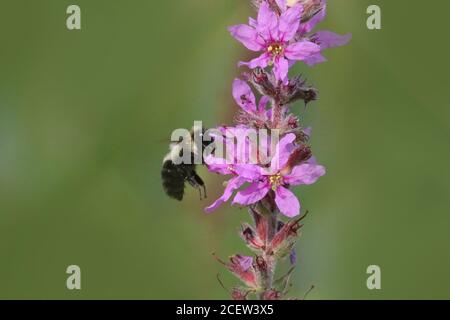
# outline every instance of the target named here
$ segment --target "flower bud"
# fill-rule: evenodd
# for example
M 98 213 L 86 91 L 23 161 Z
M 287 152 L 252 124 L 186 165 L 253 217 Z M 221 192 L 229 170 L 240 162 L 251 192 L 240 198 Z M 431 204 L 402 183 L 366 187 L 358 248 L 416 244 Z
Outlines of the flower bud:
M 262 256 L 256 256 L 256 260 L 255 261 L 254 266 L 257 276 L 257 278 L 262 286 L 263 287 L 267 287 L 268 284 L 269 286 L 269 277 L 270 269 L 269 271 L 270 266 Z
M 247 297 L 250 292 L 251 291 L 248 291 L 246 292 L 239 288 L 233 288 L 231 294 L 232 299 L 235 300 L 247 300 Z
M 250 207 L 250 211 L 254 220 L 256 228 L 256 234 L 258 238 L 263 243 L 265 243 L 267 239 L 267 232 L 268 224 L 267 217 L 266 217 L 259 213 L 254 209 Z
M 299 76 L 290 79 L 288 84 L 282 86 L 280 95 L 280 99 L 282 104 L 290 104 L 295 102 L 299 100 L 303 100 L 306 104 L 312 101 L 317 100 L 318 92 L 316 89 L 310 86 L 306 85 L 306 81 Z
M 255 231 L 251 226 L 247 224 L 243 224 L 242 226 L 242 230 L 240 234 L 242 239 L 243 239 L 248 247 L 252 250 L 258 252 L 265 249 L 265 244 L 263 240 L 257 235 Z
M 259 9 L 261 3 L 266 2 L 268 3 L 271 9 L 275 12 L 280 15 L 281 14 L 281 10 L 279 6 L 277 4 L 276 0 L 252 0 L 252 2 L 255 8 L 258 9 Z M 291 0 L 287 0 L 289 1 Z
M 304 144 L 302 144 L 292 151 L 291 155 L 290 155 L 287 163 L 286 168 L 289 172 L 296 166 L 301 164 L 308 160 L 312 157 L 312 152 L 310 147 Z
M 293 220 L 285 224 L 275 235 L 270 244 L 270 248 L 272 251 L 275 257 L 280 258 L 284 258 L 290 254 L 294 246 L 298 236 L 298 231 L 302 226 L 300 222 L 303 218 L 303 217 L 297 220 Z
M 304 23 L 308 21 L 322 10 L 326 10 L 326 4 L 325 0 L 287 0 L 288 4 L 289 7 L 298 3 L 302 5 L 303 6 L 303 10 L 302 21 Z
M 263 295 L 263 300 L 279 300 L 282 296 L 281 292 L 274 290 L 268 290 L 270 291 L 266 291 Z
M 234 121 L 238 124 L 248 126 L 248 127 L 261 129 L 262 128 L 266 128 L 267 125 L 266 120 L 261 119 L 258 115 L 241 110 L 237 114 L 234 119 Z
M 239 255 L 238 254 L 230 257 L 229 262 L 225 262 L 221 260 L 215 256 L 216 259 L 221 263 L 233 274 L 243 282 L 246 286 L 253 288 L 257 288 L 257 279 L 254 267 L 253 266 L 253 258 L 251 257 Z
M 278 93 L 276 88 L 274 84 L 274 80 L 267 73 L 264 69 L 258 67 L 253 70 L 249 77 L 249 81 L 252 83 L 256 90 L 257 90 L 263 95 L 274 98 L 277 97 Z
M 291 129 L 295 129 L 299 127 L 299 119 L 296 117 L 292 115 L 290 115 L 288 119 L 288 127 Z

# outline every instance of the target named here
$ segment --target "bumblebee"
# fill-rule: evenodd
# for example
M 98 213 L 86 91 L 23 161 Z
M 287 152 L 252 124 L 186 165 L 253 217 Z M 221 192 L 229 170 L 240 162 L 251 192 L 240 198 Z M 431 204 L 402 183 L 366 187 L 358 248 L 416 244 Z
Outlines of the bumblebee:
M 171 144 L 169 153 L 163 158 L 163 166 L 161 172 L 162 185 L 165 192 L 171 198 L 181 201 L 184 195 L 186 182 L 194 188 L 198 190 L 200 195 L 200 200 L 201 200 L 207 197 L 205 184 L 201 177 L 197 174 L 196 169 L 195 159 L 201 157 L 202 162 L 203 164 L 203 150 L 214 141 L 204 141 L 203 137 L 205 132 L 203 129 L 195 128 L 190 133 L 190 137 L 185 137 L 179 141 Z M 173 159 L 178 158 L 184 158 L 184 152 L 189 152 L 189 161 L 186 161 L 179 164 Z M 201 143 L 196 143 L 196 136 L 201 139 Z

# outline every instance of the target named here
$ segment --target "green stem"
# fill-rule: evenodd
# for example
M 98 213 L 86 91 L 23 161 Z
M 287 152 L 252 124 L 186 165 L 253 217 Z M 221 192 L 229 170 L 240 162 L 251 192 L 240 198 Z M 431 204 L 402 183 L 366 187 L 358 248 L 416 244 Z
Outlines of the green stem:
M 277 101 L 275 101 L 273 106 L 273 110 L 272 123 L 273 129 L 276 129 L 280 127 L 281 118 L 282 108 L 279 102 Z
M 266 248 L 264 251 L 262 256 L 267 266 L 267 270 L 266 279 L 264 279 L 264 287 L 260 295 L 260 299 L 264 301 L 265 293 L 270 291 L 272 289 L 275 275 L 275 271 L 277 262 L 274 258 L 273 253 L 269 251 L 269 245 L 274 236 L 275 236 L 278 222 L 277 212 L 275 211 L 270 213 L 270 214 L 267 218 L 267 231 Z

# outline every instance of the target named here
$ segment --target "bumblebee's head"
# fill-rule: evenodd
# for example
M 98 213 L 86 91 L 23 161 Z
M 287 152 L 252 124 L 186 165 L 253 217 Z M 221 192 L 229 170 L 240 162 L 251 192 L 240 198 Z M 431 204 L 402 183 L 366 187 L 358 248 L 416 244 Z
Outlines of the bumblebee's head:
M 200 144 L 202 148 L 203 149 L 207 147 L 212 143 L 214 142 L 214 137 L 208 133 L 208 130 L 203 128 L 197 127 L 193 127 L 192 131 L 191 132 L 192 141 L 197 142 L 198 142 L 200 148 Z

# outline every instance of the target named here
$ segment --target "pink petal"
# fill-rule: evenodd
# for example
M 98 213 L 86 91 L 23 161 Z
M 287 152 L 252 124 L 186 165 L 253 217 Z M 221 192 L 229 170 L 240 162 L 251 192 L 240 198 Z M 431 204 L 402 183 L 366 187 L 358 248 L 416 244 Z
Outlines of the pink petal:
M 317 160 L 315 156 L 313 156 L 305 162 L 307 164 L 316 165 L 318 164 Z
M 238 192 L 233 201 L 233 204 L 239 204 L 245 206 L 253 204 L 261 200 L 266 196 L 270 189 L 269 185 L 267 183 L 263 182 L 261 183 L 255 183 L 251 184 L 248 188 L 239 192 Z
M 258 105 L 258 111 L 261 113 L 265 112 L 268 102 L 269 104 L 270 98 L 266 96 L 262 96 Z
M 235 79 L 233 85 L 233 96 L 238 105 L 243 109 L 248 112 L 252 112 L 256 111 L 256 106 L 255 97 L 250 87 L 246 82 L 239 79 Z
M 250 182 L 256 181 L 262 177 L 262 169 L 259 165 L 251 164 L 236 164 L 234 167 L 234 171 L 241 177 L 245 179 Z
M 273 156 L 273 151 L 271 151 L 271 143 L 272 139 L 271 134 L 267 132 L 267 135 L 262 135 L 262 131 L 257 144 L 258 164 L 264 167 L 269 164 L 270 164 L 271 159 Z M 264 116 L 268 119 L 272 119 L 271 118 L 270 114 L 268 117 L 268 115 L 272 109 L 271 108 L 262 114 L 263 118 Z M 266 169 L 262 168 L 261 170 L 261 174 L 266 175 L 267 175 Z
M 320 53 L 316 53 L 318 54 L 313 55 L 308 58 L 307 57 L 304 61 L 307 65 L 311 66 L 315 66 L 314 65 L 326 62 L 328 60 Z
M 227 164 L 227 160 L 226 159 L 214 157 L 213 155 L 208 155 L 208 156 L 204 158 L 205 164 L 206 164 L 209 171 L 223 175 L 228 175 L 232 173 L 229 169 L 230 164 Z
M 263 68 L 263 69 L 267 67 L 270 60 L 270 57 L 268 53 L 265 53 L 263 54 L 257 58 L 254 59 L 249 62 L 240 62 L 239 61 L 238 66 L 242 66 L 243 65 L 247 66 L 251 69 L 254 69 L 258 67 Z
M 314 184 L 321 176 L 325 175 L 326 171 L 325 167 L 319 165 L 313 164 L 303 164 L 293 168 L 292 172 L 288 175 L 284 177 L 285 182 L 291 185 L 309 185 Z
M 250 50 L 255 51 L 260 51 L 263 49 L 261 45 L 256 41 L 257 37 L 257 33 L 255 29 L 247 25 L 241 24 L 242 25 L 238 25 L 229 27 L 229 31 L 233 37 L 237 39 L 240 42 L 247 48 Z
M 293 149 L 293 143 L 296 138 L 295 134 L 291 133 L 283 137 L 279 142 L 276 147 L 275 152 L 271 161 L 271 167 L 270 165 L 271 174 L 275 174 L 281 170 L 285 167 L 291 153 Z
M 279 8 L 280 8 L 282 12 L 286 11 L 287 7 L 287 5 L 286 0 L 275 0 Z
M 225 131 L 224 135 L 226 136 L 226 157 L 231 161 L 227 162 L 234 165 L 243 164 L 249 164 L 249 158 L 251 157 L 252 153 L 251 145 L 250 141 L 253 136 L 257 134 L 255 129 L 243 127 L 238 127 L 234 128 L 229 128 Z
M 266 113 L 267 119 L 272 119 L 272 108 L 268 109 Z
M 312 36 L 312 38 L 317 39 L 318 42 L 322 50 L 325 49 L 341 46 L 345 45 L 351 40 L 352 36 L 352 34 L 341 35 L 328 31 L 319 31 Z
M 289 66 L 288 59 L 287 61 L 284 57 L 280 57 L 274 61 L 274 73 L 276 80 L 278 80 L 284 82 L 287 80 L 289 70 Z
M 273 38 L 276 34 L 278 23 L 278 18 L 275 12 L 273 12 L 267 2 L 263 2 L 260 6 L 258 13 L 257 22 L 258 23 L 257 30 L 265 39 L 265 40 L 269 40 Z
M 279 35 L 282 41 L 288 41 L 292 39 L 296 34 L 299 27 L 301 18 L 303 11 L 303 5 L 296 5 L 291 8 L 287 9 L 280 17 L 279 24 Z
M 291 218 L 296 216 L 300 214 L 300 204 L 296 196 L 289 190 L 283 187 L 279 186 L 276 191 L 275 201 L 280 212 L 284 215 Z
M 232 195 L 235 190 L 239 188 L 246 182 L 245 180 L 238 177 L 235 177 L 228 181 L 227 185 L 222 196 L 218 199 L 211 205 L 209 207 L 205 208 L 205 213 L 210 213 L 214 211 L 224 203 L 228 201 Z
M 303 60 L 312 56 L 320 52 L 321 50 L 320 46 L 312 42 L 308 41 L 301 41 L 292 44 L 288 46 L 285 50 L 285 55 L 288 59 L 295 60 Z

